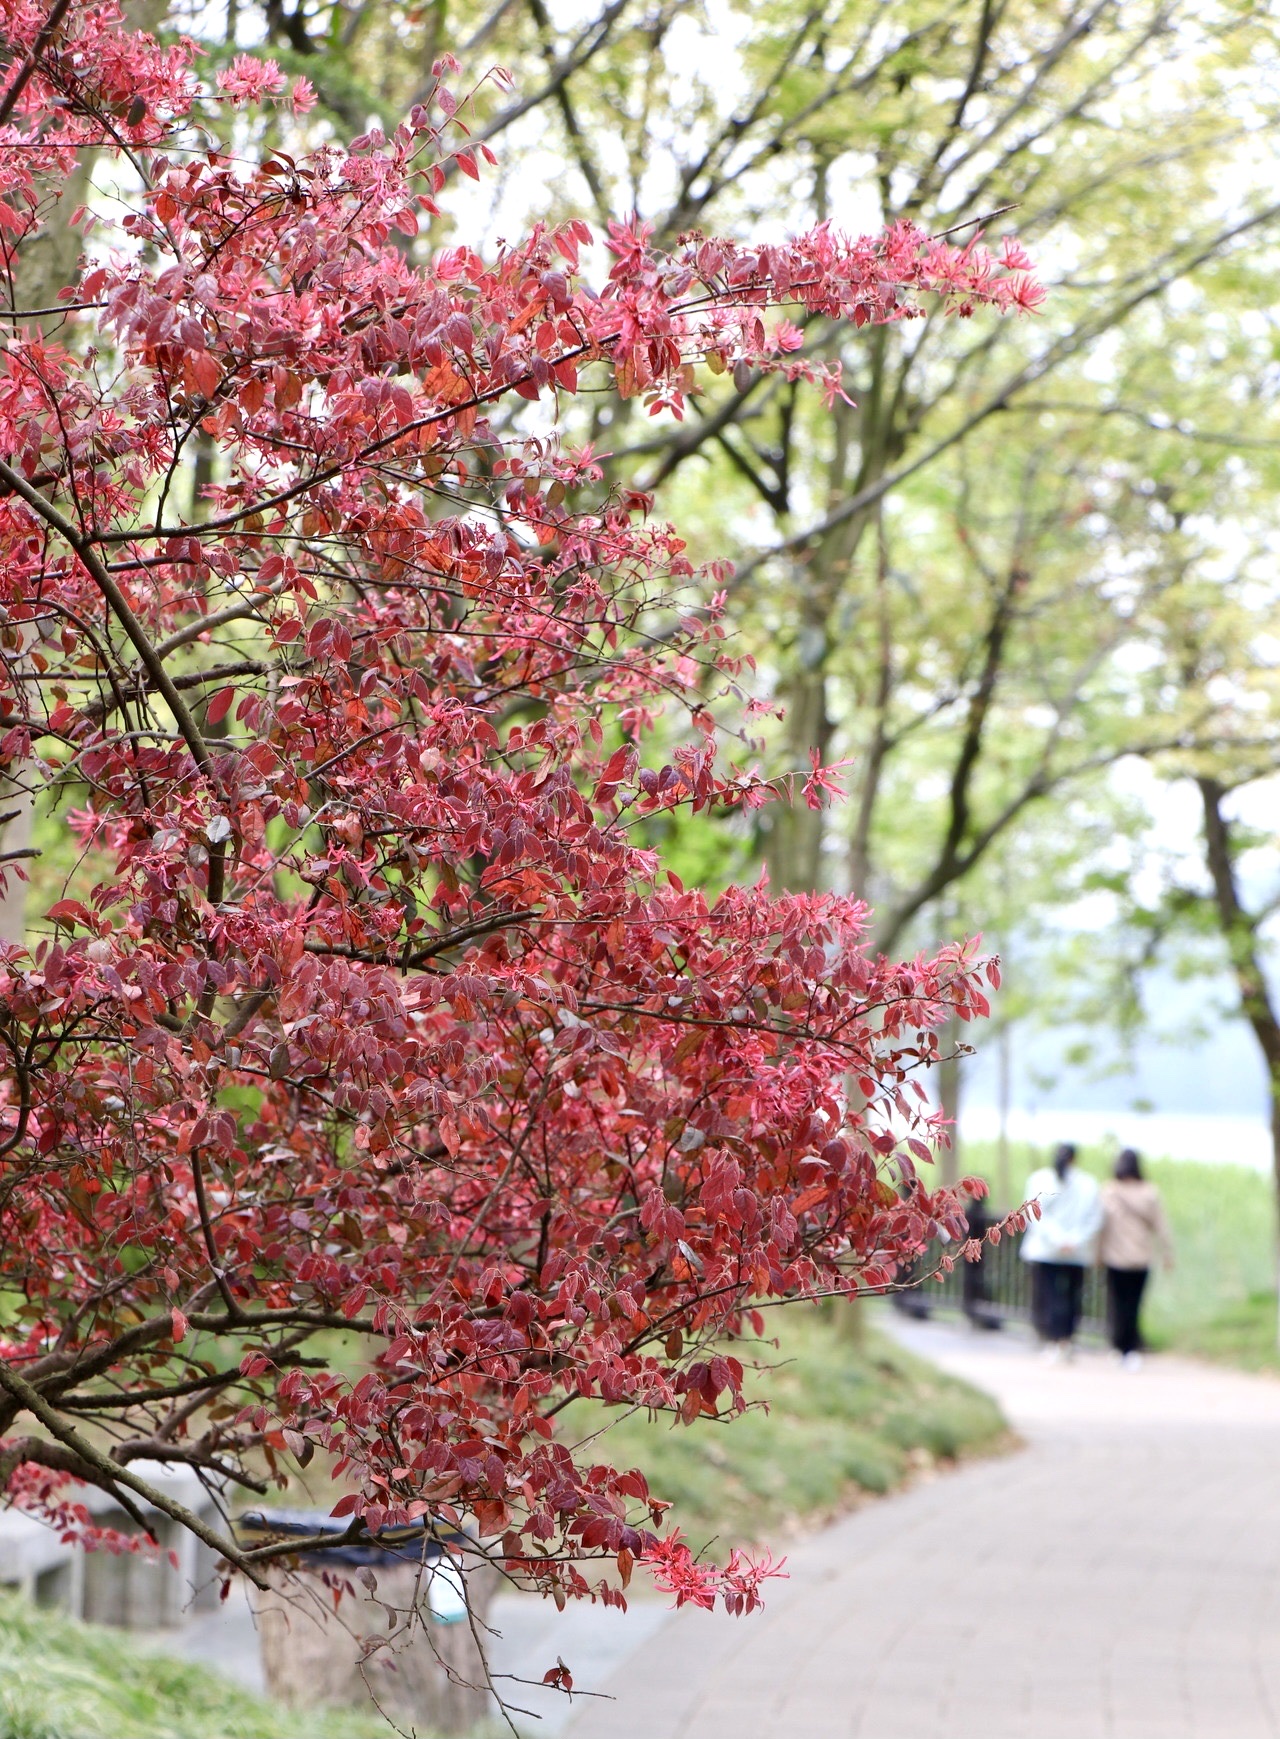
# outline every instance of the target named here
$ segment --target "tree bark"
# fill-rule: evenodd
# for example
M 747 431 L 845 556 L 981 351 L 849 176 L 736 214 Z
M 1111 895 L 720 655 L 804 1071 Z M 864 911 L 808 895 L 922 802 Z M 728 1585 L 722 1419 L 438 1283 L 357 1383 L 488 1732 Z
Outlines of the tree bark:
M 1246 910 L 1240 892 L 1231 824 L 1222 807 L 1230 791 L 1214 778 L 1204 776 L 1196 781 L 1202 800 L 1206 854 L 1220 926 L 1224 934 L 1242 1008 L 1262 1052 L 1268 1075 L 1276 1225 L 1277 1341 L 1280 1345 L 1280 1010 L 1266 980 L 1259 940 L 1259 920 Z
M 959 1125 L 962 1091 L 962 1058 L 959 1052 L 961 1023 L 953 1014 L 939 1034 L 941 1058 L 937 1066 L 940 1108 L 950 1127 L 951 1138 L 950 1147 L 939 1147 L 938 1164 L 941 1183 L 951 1188 L 957 1182 L 961 1171 L 960 1158 L 961 1142 Z
M 816 542 L 807 560 L 803 555 L 793 568 L 792 596 L 799 602 L 793 667 L 779 694 L 787 713 L 784 739 L 787 770 L 806 772 L 811 750 L 826 762 L 836 728 L 828 710 L 831 664 L 842 632 L 847 630 L 852 572 L 865 531 L 881 511 L 877 502 L 831 526 Z M 894 394 L 887 390 L 892 355 L 886 329 L 878 328 L 868 335 L 869 376 L 856 408 L 843 402 L 833 408 L 834 444 L 827 470 L 827 500 L 829 511 L 883 473 L 901 450 L 901 439 L 892 429 Z M 775 810 L 769 860 L 774 883 L 792 891 L 821 889 L 825 880 L 822 853 L 826 813 L 793 801 Z
M 877 663 L 873 721 L 862 759 L 856 816 L 849 858 L 850 892 L 869 903 L 872 896 L 872 845 L 875 814 L 882 774 L 889 748 L 888 718 L 894 680 L 894 647 L 888 595 L 888 555 L 882 505 L 877 507 L 876 598 Z
M 793 671 L 781 694 L 785 711 L 785 765 L 792 775 L 807 768 L 811 749 L 825 761 L 834 728 L 828 711 L 828 677 L 826 667 L 829 652 L 825 624 L 807 613 L 798 638 L 798 667 Z M 796 789 L 789 802 L 778 803 L 770 814 L 771 830 L 767 854 L 772 883 L 779 889 L 801 892 L 819 889 L 824 880 L 822 860 L 825 810 L 807 808 Z

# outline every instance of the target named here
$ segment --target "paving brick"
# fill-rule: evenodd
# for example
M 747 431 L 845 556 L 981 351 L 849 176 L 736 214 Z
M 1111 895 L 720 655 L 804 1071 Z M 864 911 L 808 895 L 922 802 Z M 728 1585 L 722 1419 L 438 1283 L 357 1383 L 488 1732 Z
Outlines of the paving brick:
M 694 1612 L 675 1615 L 641 1644 L 608 1683 L 616 1701 L 585 1706 L 569 1726 L 568 1739 L 1045 1739 L 1280 1739 L 1280 1383 L 1159 1358 L 1133 1374 L 1091 1357 L 1048 1368 L 1012 1336 L 970 1337 L 928 1325 L 909 1332 L 919 1350 L 995 1393 L 1028 1443 L 1020 1454 L 978 1464 L 861 1510 L 790 1553 L 791 1584 L 762 1613 L 730 1627 Z

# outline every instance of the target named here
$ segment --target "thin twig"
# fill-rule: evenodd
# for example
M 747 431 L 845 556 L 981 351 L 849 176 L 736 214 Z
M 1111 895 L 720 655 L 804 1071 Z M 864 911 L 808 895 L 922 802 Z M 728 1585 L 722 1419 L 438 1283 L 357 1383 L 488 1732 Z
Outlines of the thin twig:
M 38 66 L 40 58 L 70 5 L 71 0 L 55 0 L 53 7 L 11 85 L 0 100 L 0 125 L 4 124 L 10 116 L 19 96 Z

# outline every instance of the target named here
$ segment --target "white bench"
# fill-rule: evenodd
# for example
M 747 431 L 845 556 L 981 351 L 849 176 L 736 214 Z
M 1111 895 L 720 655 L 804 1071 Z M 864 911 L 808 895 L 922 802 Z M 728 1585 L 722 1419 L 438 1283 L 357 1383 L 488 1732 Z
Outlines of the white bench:
M 137 1630 L 177 1627 L 219 1601 L 214 1552 L 163 1513 L 140 1504 L 160 1545 L 160 1555 L 83 1550 L 63 1543 L 53 1528 L 14 1510 L 0 1511 L 0 1587 L 16 1588 L 40 1605 L 56 1607 L 85 1620 Z M 218 1522 L 216 1503 L 191 1469 L 140 1460 L 132 1469 L 163 1493 L 212 1523 Z M 71 1494 L 88 1509 L 96 1522 L 127 1534 L 138 1533 L 137 1526 L 109 1495 L 93 1487 L 69 1488 Z M 178 1558 L 176 1570 L 169 1559 L 170 1551 Z

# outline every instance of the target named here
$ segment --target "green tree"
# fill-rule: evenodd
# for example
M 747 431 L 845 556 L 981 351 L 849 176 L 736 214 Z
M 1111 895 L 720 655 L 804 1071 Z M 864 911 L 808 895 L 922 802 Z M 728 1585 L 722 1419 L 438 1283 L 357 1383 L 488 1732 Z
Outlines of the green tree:
M 882 945 L 931 940 L 948 919 L 981 919 L 991 852 L 1007 864 L 1042 833 L 1037 807 L 1063 840 L 1060 875 L 1014 876 L 1012 903 L 1074 897 L 1073 861 L 1095 845 L 1072 797 L 1128 756 L 1144 756 L 1164 779 L 1194 778 L 1203 808 L 1202 907 L 1224 938 L 1247 1016 L 1278 1081 L 1280 1028 L 1263 961 L 1269 904 L 1252 905 L 1238 866 L 1258 845 L 1234 820 L 1230 795 L 1275 766 L 1268 643 L 1275 603 L 1253 569 L 1203 582 L 1192 577 L 1217 561 L 1243 465 L 1267 453 L 1273 335 L 1256 330 L 1278 215 L 1267 154 L 1276 132 L 1277 12 L 1271 5 L 992 0 L 739 4 L 713 19 L 699 7 L 611 5 L 564 31 L 538 1 L 494 11 L 481 27 L 521 71 L 523 95 L 484 111 L 487 135 L 555 151 L 569 171 L 542 195 L 545 206 L 637 206 L 667 238 L 702 224 L 916 221 L 935 234 L 1001 209 L 1044 269 L 1052 294 L 1036 321 L 980 331 L 936 318 L 855 336 L 809 325 L 808 347 L 841 361 L 855 404 L 821 418 L 775 377 L 724 378 L 685 425 L 642 426 L 634 405 L 596 410 L 589 435 L 613 454 L 611 477 L 633 474 L 702 525 L 704 543 L 739 557 L 733 608 L 786 715 L 770 743 L 779 767 L 850 757 L 850 803 L 841 815 L 779 809 L 761 845 L 783 886 L 850 885 L 875 901 Z M 458 26 L 434 10 L 432 49 Z M 1265 517 L 1267 478 L 1248 481 Z
M 1063 442 L 1094 436 L 1091 527 L 1105 511 L 1095 563 L 1104 577 L 1096 592 L 1125 610 L 1130 626 L 1123 668 L 1130 687 L 1121 711 L 1152 729 L 1149 802 L 1131 805 L 1124 824 L 1086 853 L 1087 884 L 1114 899 L 1115 930 L 1087 948 L 1091 980 L 1081 985 L 1095 1023 L 1109 1006 L 1112 1036 L 1143 1023 L 1143 970 L 1162 958 L 1186 973 L 1228 978 L 1237 1012 L 1256 1040 L 1269 1084 L 1275 1181 L 1280 1203 L 1280 996 L 1274 966 L 1275 921 L 1280 911 L 1280 841 L 1273 817 L 1280 748 L 1280 586 L 1274 576 L 1280 482 L 1280 325 L 1269 307 L 1275 249 L 1255 245 L 1248 259 L 1216 262 L 1126 351 L 1104 381 L 1084 384 L 1075 399 L 1044 400 L 1039 414 L 1060 424 Z
M 904 218 L 938 234 L 1002 210 L 1039 261 L 1053 292 L 1039 318 L 982 329 L 937 316 L 853 335 L 810 321 L 808 348 L 841 363 L 855 404 L 819 414 L 777 376 L 726 375 L 684 424 L 598 401 L 583 432 L 608 456 L 608 481 L 638 480 L 701 532 L 708 550 L 738 559 L 732 604 L 786 713 L 770 744 L 780 770 L 852 755 L 851 804 L 840 822 L 801 806 L 778 814 L 764 846 L 777 884 L 852 886 L 876 895 L 886 946 L 920 922 L 1034 804 L 1131 744 L 1109 712 L 1099 676 L 1115 653 L 1115 616 L 1087 577 L 1060 594 L 1061 620 L 1045 614 L 1042 575 L 1023 580 L 1025 546 L 1042 545 L 1073 504 L 1043 502 L 1040 481 L 1056 489 L 1063 403 L 1099 409 L 1098 385 L 1135 341 L 1159 359 L 1170 296 L 1247 254 L 1280 216 L 1261 146 L 1275 134 L 1279 24 L 1272 5 L 1087 0 L 738 0 L 714 13 L 687 0 L 613 0 L 591 12 L 553 15 L 542 0 L 501 0 L 483 14 L 447 4 L 374 8 L 341 0 L 273 0 L 255 16 L 281 58 L 307 73 L 339 122 L 391 124 L 430 89 L 432 60 L 446 49 L 510 66 L 515 92 L 491 84 L 477 94 L 472 127 L 502 153 L 494 197 L 513 218 L 638 208 L 666 241 L 691 228 L 800 227 L 826 218 L 853 230 Z M 936 523 L 959 516 L 986 528 L 975 546 L 940 548 Z M 1028 703 L 1060 715 L 1029 739 Z M 1027 701 L 1027 660 L 1040 661 L 1039 697 Z M 1071 648 L 1047 666 L 1041 652 L 1050 640 Z M 1003 519 L 1008 534 L 994 553 L 989 530 Z
M 791 0 L 738 0 L 729 10 L 617 0 L 568 19 L 535 0 L 473 8 L 271 0 L 252 22 L 291 69 L 308 73 L 337 125 L 391 124 L 431 90 L 433 59 L 448 50 L 509 65 L 516 88 L 479 91 L 472 125 L 502 152 L 496 198 L 513 212 L 640 209 L 666 239 L 694 226 L 798 225 L 826 217 L 854 229 L 901 216 L 940 232 L 1000 208 L 1043 265 L 1053 293 L 1037 320 L 980 331 L 936 318 L 852 336 L 811 323 L 806 343 L 841 362 L 857 404 L 820 417 L 776 377 L 724 378 L 686 423 L 642 423 L 635 404 L 596 407 L 584 432 L 611 456 L 609 480 L 638 475 L 713 551 L 738 557 L 733 614 L 786 715 L 767 743 L 777 768 L 805 767 L 809 750 L 852 762 L 844 811 L 772 810 L 758 843 L 778 884 L 850 886 L 875 902 L 880 944 L 927 943 L 960 919 L 989 930 L 989 852 L 1006 864 L 1044 845 L 1035 810 L 1051 804 L 1049 830 L 1089 837 L 1068 796 L 1126 756 L 1214 746 L 1217 711 L 1204 692 L 1170 694 L 1149 659 L 1149 604 L 1167 578 L 1147 565 L 1121 585 L 1097 552 L 1141 545 L 1161 475 L 1130 485 L 1133 443 L 1160 427 L 1213 424 L 1204 375 L 1167 367 L 1187 332 L 1186 297 L 1204 320 L 1236 269 L 1269 235 L 1278 211 L 1258 147 L 1275 133 L 1275 8 L 1145 0 L 1121 8 L 1098 0 Z M 1013 903 L 1067 899 L 1073 878 L 1018 871 Z M 714 879 L 715 839 L 705 824 L 677 845 L 701 878 Z M 231 46 L 252 12 L 232 2 L 220 33 Z

